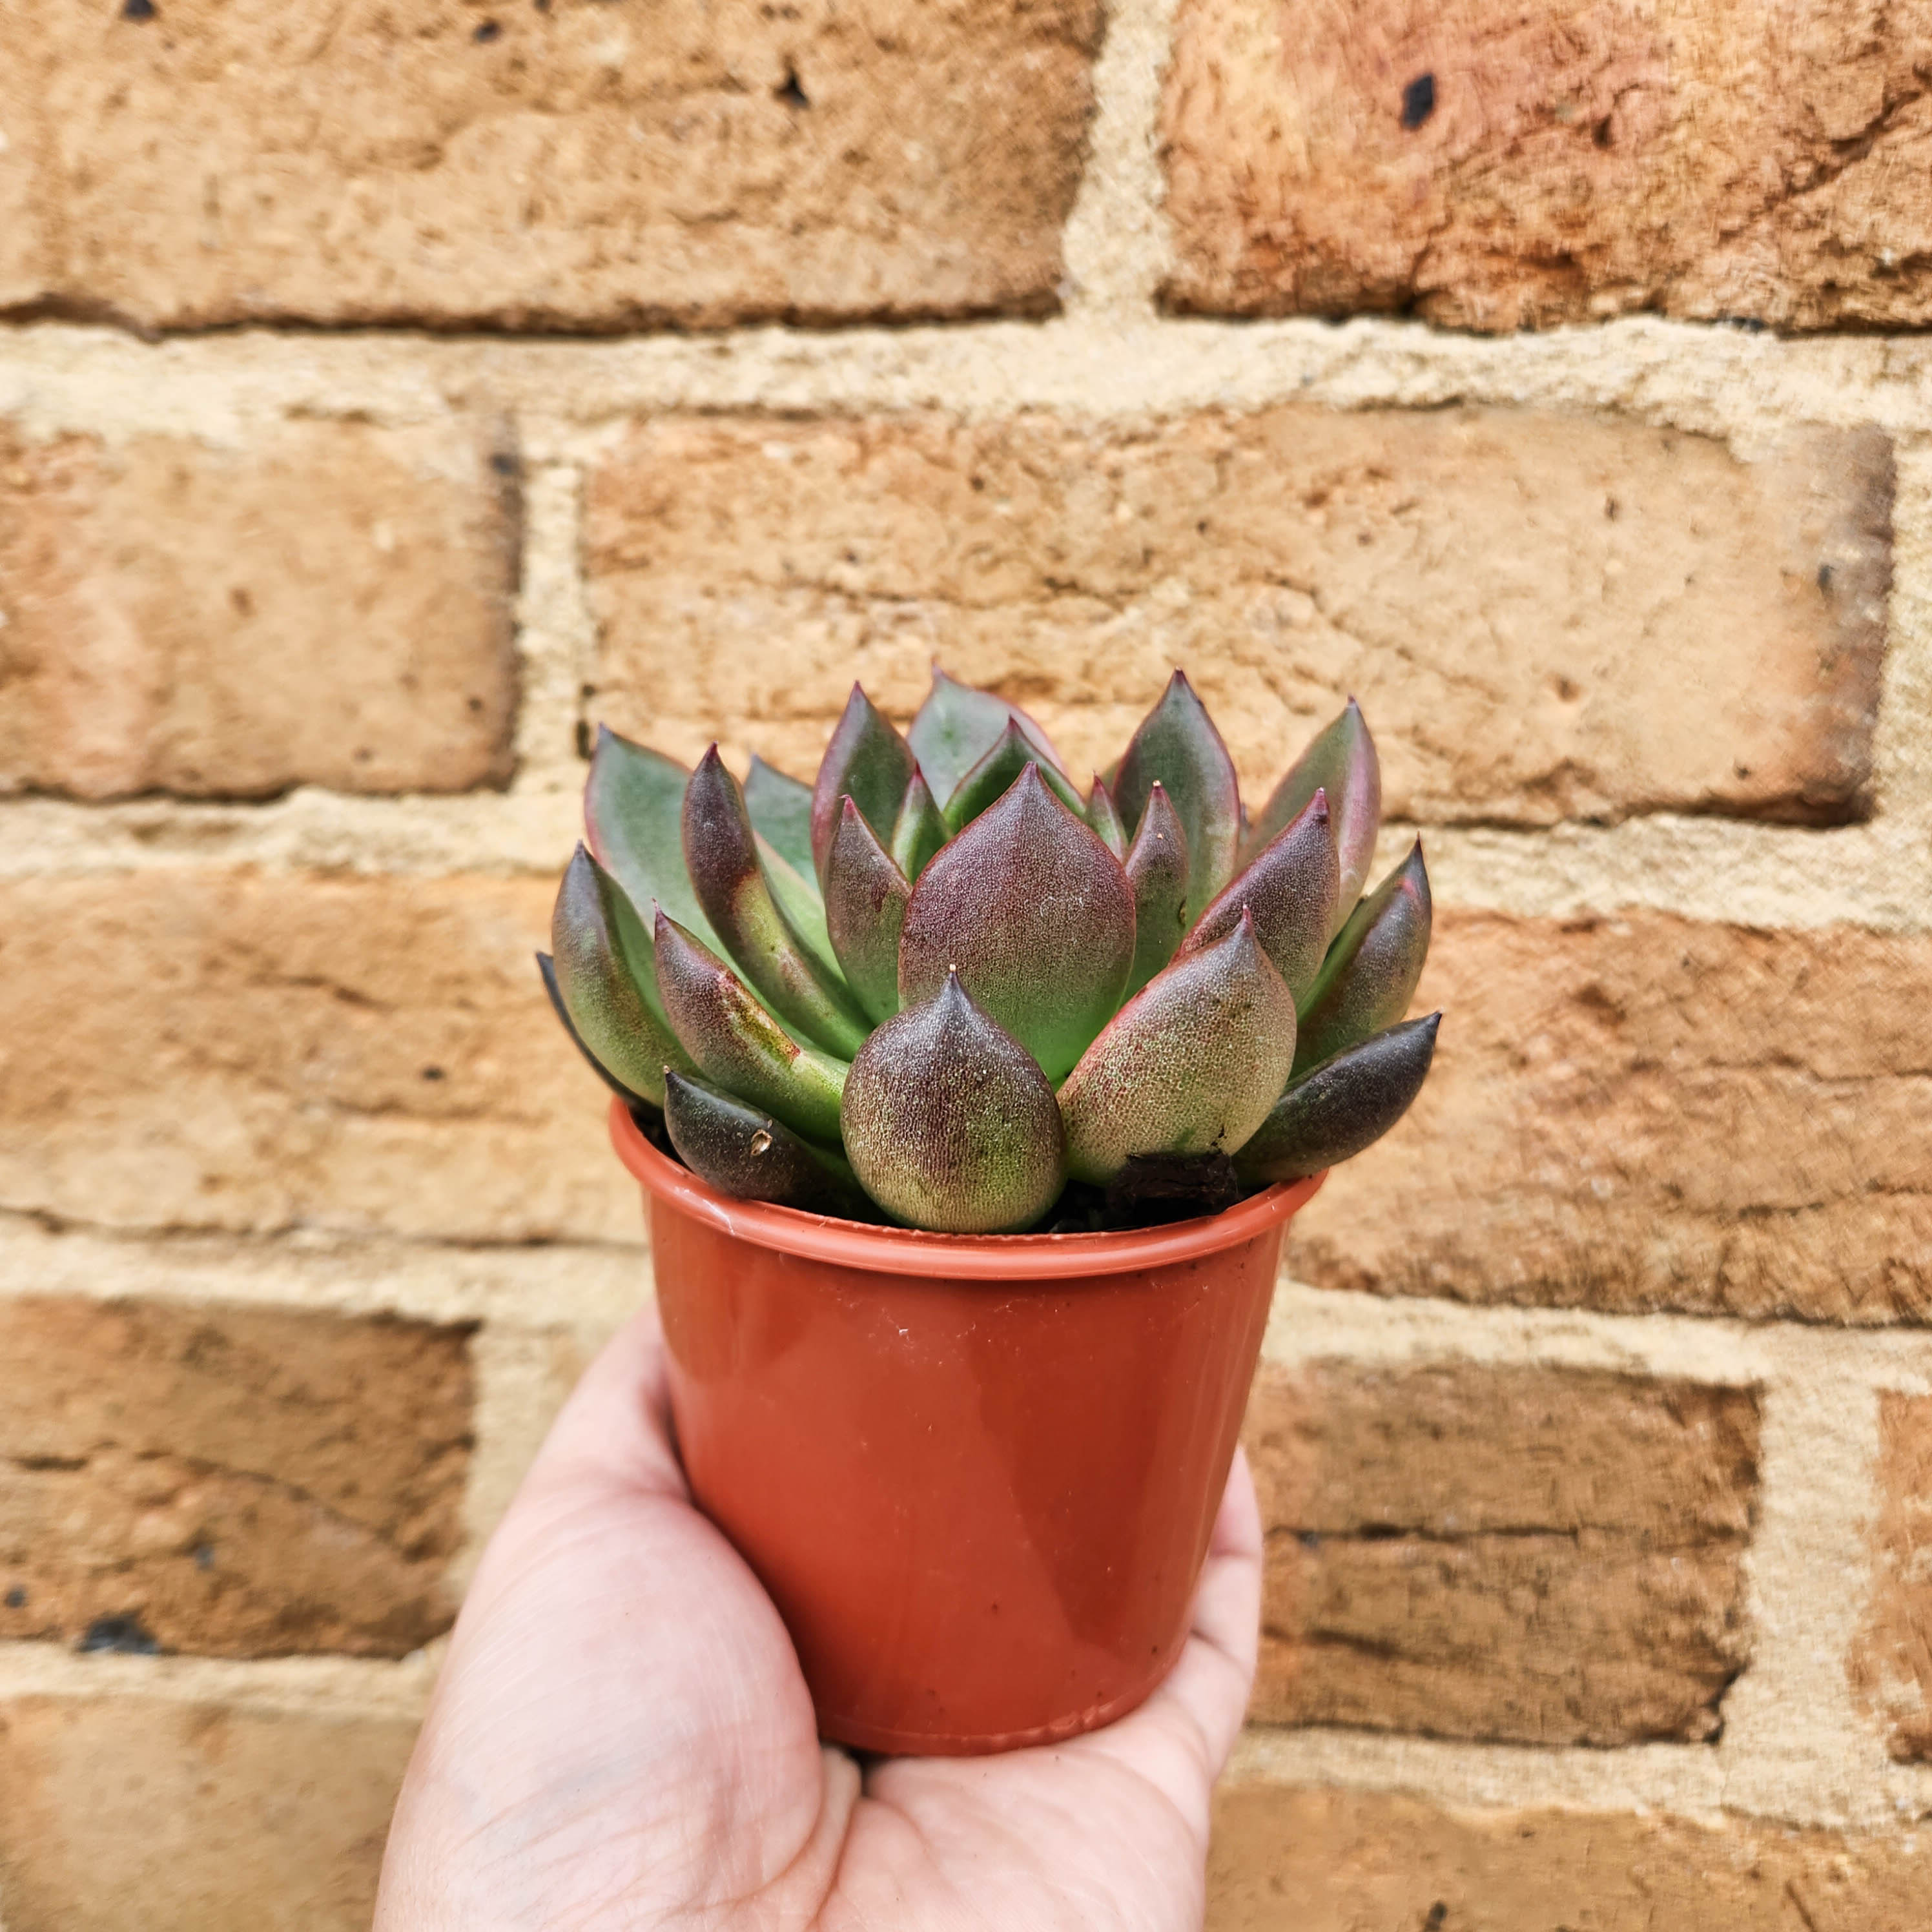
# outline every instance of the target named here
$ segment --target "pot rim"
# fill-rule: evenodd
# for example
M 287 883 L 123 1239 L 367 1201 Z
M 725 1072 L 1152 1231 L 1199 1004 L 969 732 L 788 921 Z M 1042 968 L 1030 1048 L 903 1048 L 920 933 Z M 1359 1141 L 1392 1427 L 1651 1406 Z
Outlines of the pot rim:
M 960 1235 L 862 1223 L 721 1196 L 689 1169 L 664 1156 L 644 1137 L 622 1096 L 612 1096 L 608 1117 L 611 1143 L 623 1166 L 652 1195 L 728 1234 L 787 1254 L 872 1272 L 965 1280 L 1054 1280 L 1111 1274 L 1197 1258 L 1252 1240 L 1286 1222 L 1311 1198 L 1327 1178 L 1327 1171 L 1302 1180 L 1277 1184 L 1216 1214 L 1148 1228 L 1116 1232 L 1028 1235 Z

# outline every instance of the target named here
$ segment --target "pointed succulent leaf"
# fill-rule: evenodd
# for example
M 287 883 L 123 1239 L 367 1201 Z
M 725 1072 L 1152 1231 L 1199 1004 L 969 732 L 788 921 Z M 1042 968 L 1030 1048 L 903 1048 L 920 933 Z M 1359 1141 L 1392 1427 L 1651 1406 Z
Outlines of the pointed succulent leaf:
M 1137 992 L 1169 962 L 1181 940 L 1187 880 L 1188 854 L 1185 831 L 1161 784 L 1154 782 L 1124 866 L 1133 894 L 1136 914 L 1136 951 L 1126 990 L 1128 995 Z
M 644 944 L 634 912 L 615 881 L 580 844 L 563 878 L 553 911 L 552 945 L 556 982 L 574 1033 L 596 1060 L 622 1088 L 661 1106 L 665 1065 L 688 1067 L 691 1063 L 670 1030 L 646 999 L 627 962 L 623 922 L 632 926 L 632 951 Z
M 935 997 L 885 1022 L 862 1048 L 846 1083 L 842 1118 L 845 1148 L 856 1174 L 871 1197 L 893 1218 L 914 1226 L 953 1233 L 1003 1232 L 1027 1227 L 1057 1199 L 1065 1180 L 1063 1129 L 1052 1087 L 1030 1054 L 973 1003 L 954 972 L 946 974 Z
M 916 880 L 920 872 L 946 841 L 949 830 L 922 772 L 916 772 L 904 796 L 891 834 L 891 857 L 907 880 Z
M 584 794 L 586 837 L 590 852 L 614 877 L 633 906 L 646 914 L 655 902 L 709 945 L 718 944 L 686 871 L 682 841 L 682 813 L 689 775 L 681 764 L 601 726 Z
M 816 875 L 811 838 L 812 787 L 773 768 L 754 753 L 752 758 L 744 789 L 747 812 L 755 830 L 800 874 L 809 879 Z
M 849 794 L 878 837 L 889 838 L 916 766 L 907 742 L 855 684 L 820 764 L 813 792 L 811 826 L 814 866 L 821 880 L 827 851 L 838 824 L 839 799 Z
M 871 1219 L 870 1204 L 853 1179 L 847 1164 L 835 1154 L 812 1147 L 777 1120 L 695 1078 L 673 1072 L 666 1076 L 665 1121 L 672 1144 L 686 1166 L 718 1192 L 735 1198 L 768 1202 L 812 1213 L 850 1219 Z
M 1085 807 L 1086 821 L 1118 859 L 1125 857 L 1128 842 L 1112 792 L 1101 775 L 1096 773 Z
M 1378 754 L 1359 706 L 1352 696 L 1342 713 L 1313 740 L 1280 782 L 1244 840 L 1244 854 L 1251 856 L 1268 844 L 1304 812 L 1318 788 L 1327 794 L 1339 863 L 1340 883 L 1331 932 L 1346 919 L 1364 890 L 1381 823 L 1381 781 Z
M 765 883 L 787 926 L 832 975 L 837 974 L 836 958 L 829 938 L 821 892 L 816 879 L 800 874 L 763 836 L 754 832 L 754 846 Z
M 1007 791 L 1022 770 L 1030 766 L 1038 771 L 1046 784 L 1076 815 L 1084 814 L 1084 802 L 1066 777 L 1042 758 L 1016 724 L 1011 722 L 982 758 L 965 774 L 943 808 L 946 824 L 955 832 L 979 816 Z
M 1004 796 L 952 840 L 927 866 L 913 891 L 901 939 L 898 981 L 902 1006 L 920 1005 L 937 997 L 954 968 L 973 1000 L 1032 1054 L 1051 1081 L 1069 1070 L 1117 1006 L 1133 958 L 1135 928 L 1132 893 L 1123 868 L 1096 837 L 1049 789 L 1037 764 L 1028 764 Z
M 1185 917 L 1191 922 L 1232 877 L 1239 832 L 1239 791 L 1233 764 L 1220 734 L 1183 673 L 1176 670 L 1162 698 L 1138 728 L 1109 786 L 1124 826 L 1136 830 L 1154 781 L 1163 784 L 1188 835 L 1189 895 Z
M 1441 1014 L 1390 1028 L 1344 1050 L 1293 1082 L 1235 1159 L 1238 1173 L 1252 1184 L 1300 1180 L 1350 1158 L 1378 1139 L 1400 1120 L 1420 1090 L 1430 1067 Z
M 656 920 L 655 948 L 659 984 L 671 1024 L 698 1072 L 738 1098 L 770 1112 L 802 1135 L 823 1142 L 836 1142 L 845 1063 L 793 1041 L 722 960 L 660 910 Z
M 544 990 L 555 1016 L 590 1067 L 608 1087 L 632 1107 L 654 1114 L 660 1111 L 653 1102 L 631 1089 L 602 1065 L 579 1034 L 563 1000 L 552 956 L 538 951 L 536 956 Z
M 994 694 L 952 680 L 935 662 L 932 668 L 932 688 L 914 720 L 908 736 L 910 745 L 937 802 L 946 804 L 966 773 L 994 747 L 1010 723 L 1016 724 L 1039 755 L 1057 770 L 1061 769 L 1058 758 L 1044 730 L 1022 710 Z
M 1360 902 L 1330 946 L 1314 986 L 1302 1007 L 1296 1071 L 1304 1071 L 1402 1018 L 1414 994 L 1428 950 L 1432 904 L 1419 840 L 1407 858 Z
M 1185 950 L 1192 950 L 1224 936 L 1238 922 L 1244 908 L 1252 910 L 1262 946 L 1299 1000 L 1306 997 L 1320 970 L 1331 932 L 1339 880 L 1338 862 L 1325 793 L 1319 788 L 1301 812 L 1252 860 L 1207 909 L 1185 940 Z
M 1093 1044 L 1060 1089 L 1059 1099 L 1067 1135 L 1069 1171 L 1075 1179 L 1106 1185 L 1136 1156 L 1234 1153 L 1258 1126 L 1286 1084 L 1294 1052 L 1295 1021 L 1293 998 L 1260 947 L 1251 914 L 1244 914 L 1236 928 L 1218 942 L 1178 958 L 1126 1004 Z
M 692 775 L 684 798 L 682 839 L 692 884 L 724 951 L 778 1019 L 842 1058 L 850 1058 L 868 1030 L 863 1012 L 838 975 L 819 959 L 786 922 L 768 884 L 740 788 L 712 746 Z
M 898 964 L 899 941 L 912 888 L 849 797 L 842 801 L 841 822 L 828 856 L 825 878 L 826 915 L 832 944 L 848 982 L 874 1021 L 884 1021 L 898 1011 Z

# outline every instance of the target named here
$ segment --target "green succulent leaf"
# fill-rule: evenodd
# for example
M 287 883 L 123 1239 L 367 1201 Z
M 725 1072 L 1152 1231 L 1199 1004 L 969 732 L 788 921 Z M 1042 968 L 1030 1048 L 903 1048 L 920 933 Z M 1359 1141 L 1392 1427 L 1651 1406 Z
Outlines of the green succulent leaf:
M 949 802 L 965 775 L 992 749 L 1011 723 L 1018 726 L 1040 757 L 1058 771 L 1061 769 L 1059 758 L 1045 731 L 1022 710 L 992 694 L 952 680 L 935 662 L 932 666 L 932 688 L 910 727 L 908 740 L 936 800 L 943 806 Z
M 838 1108 L 846 1071 L 844 1061 L 794 1042 L 725 962 L 660 911 L 656 922 L 655 947 L 659 982 L 672 1025 L 698 1072 L 728 1091 L 773 1114 L 799 1132 L 814 1139 L 836 1143 L 838 1135 Z
M 1330 947 L 1317 980 L 1302 1007 L 1296 1072 L 1306 1070 L 1402 1018 L 1414 994 L 1430 943 L 1432 903 L 1419 840 L 1405 860 L 1360 903 Z
M 843 982 L 785 920 L 767 880 L 740 789 L 712 746 L 692 774 L 684 797 L 682 832 L 687 868 L 697 895 L 724 951 L 777 1018 L 843 1059 L 850 1058 L 868 1030 L 865 1016 Z
M 1155 782 L 1124 866 L 1135 898 L 1136 948 L 1126 989 L 1128 995 L 1137 992 L 1169 962 L 1181 940 L 1187 881 L 1188 853 L 1185 830 L 1162 786 Z
M 841 820 L 828 855 L 825 874 L 826 914 L 832 946 L 851 988 L 874 1021 L 887 1019 L 898 1011 L 898 962 L 900 938 L 911 890 L 902 872 L 881 845 L 850 797 L 842 801 Z
M 1061 1120 L 1052 1087 L 1030 1054 L 971 1001 L 956 973 L 946 974 L 936 996 L 886 1021 L 861 1049 L 846 1083 L 842 1118 L 845 1146 L 854 1171 L 871 1198 L 897 1220 L 940 1232 L 979 1233 L 1015 1231 L 1037 1220 L 1060 1194 L 1066 1177 Z
M 575 1028 L 564 1002 L 552 956 L 538 951 L 536 956 L 544 988 L 556 1017 L 590 1069 L 613 1091 L 632 1107 L 655 1115 L 662 1111 L 646 1096 L 638 1094 L 612 1074 L 591 1052 Z
M 1051 1081 L 1070 1070 L 1117 1006 L 1132 962 L 1136 935 L 1132 892 L 1120 862 L 1049 788 L 1037 764 L 1028 763 L 1004 796 L 958 836 L 928 866 L 914 889 L 901 939 L 898 979 L 902 1006 L 917 1006 L 936 998 L 954 968 L 974 1001 L 1031 1053 Z
M 690 1066 L 691 1063 L 675 1036 L 646 1000 L 628 962 L 650 950 L 634 909 L 611 875 L 580 844 L 564 875 L 554 908 L 552 925 L 554 967 L 560 995 L 575 1036 L 621 1088 L 662 1106 L 664 1066 Z
M 782 1123 L 699 1079 L 673 1072 L 666 1076 L 665 1123 L 673 1146 L 687 1166 L 717 1190 L 732 1198 L 770 1203 L 814 1214 L 851 1219 L 872 1219 L 869 1204 L 842 1158 L 810 1145 Z
M 906 741 L 855 683 L 824 755 L 814 787 L 812 812 L 812 837 L 815 868 L 822 881 L 826 857 L 837 825 L 840 798 L 850 794 L 878 837 L 888 840 L 917 766 Z
M 915 881 L 925 866 L 947 841 L 949 830 L 922 772 L 916 772 L 902 803 L 891 836 L 891 857 L 906 879 Z
M 754 828 L 796 872 L 808 880 L 816 877 L 811 836 L 812 787 L 776 770 L 754 753 L 743 788 L 748 814 Z
M 1233 872 L 1240 828 L 1240 804 L 1235 770 L 1221 737 L 1184 674 L 1176 670 L 1163 695 L 1135 733 L 1110 786 L 1123 825 L 1136 830 L 1154 782 L 1163 784 L 1187 833 L 1190 894 L 1184 916 L 1191 922 L 1227 883 Z
M 1293 1082 L 1235 1159 L 1241 1178 L 1257 1184 L 1297 1180 L 1342 1162 L 1378 1140 L 1400 1120 L 1418 1094 L 1430 1068 L 1441 1016 L 1439 1013 L 1392 1027 L 1340 1052 Z
M 955 833 L 981 814 L 1007 791 L 1023 770 L 1030 766 L 1037 770 L 1046 783 L 1076 816 L 1084 815 L 1084 805 L 1076 789 L 1058 768 L 1043 758 L 1016 722 L 1010 722 L 985 756 L 968 771 L 946 801 L 943 811 L 946 826 Z
M 801 874 L 762 835 L 754 832 L 754 847 L 765 882 L 785 922 L 796 938 L 813 953 L 829 974 L 837 975 L 836 956 L 829 938 L 824 899 L 815 878 Z
M 1129 842 L 1112 792 L 1103 778 L 1096 772 L 1084 811 L 1088 824 L 1117 858 L 1124 859 Z
M 1252 860 L 1207 909 L 1184 944 L 1189 951 L 1220 938 L 1233 928 L 1244 908 L 1252 910 L 1262 947 L 1298 1000 L 1306 998 L 1322 964 L 1330 934 L 1339 884 L 1338 862 L 1325 791 L 1318 788 L 1302 812 Z
M 616 881 L 635 909 L 658 904 L 710 946 L 720 944 L 702 908 L 686 866 L 682 840 L 682 813 L 689 775 L 681 764 L 600 726 L 584 794 L 586 836 L 590 852 Z
M 1179 957 L 1126 1004 L 1088 1049 L 1059 1092 L 1072 1178 L 1101 1185 L 1110 1182 L 1134 1156 L 1235 1153 L 1261 1124 L 1286 1084 L 1294 1058 L 1296 1027 L 1294 999 L 1259 945 L 1252 914 L 1244 912 L 1235 928 L 1217 942 Z
M 1379 758 L 1359 706 L 1352 696 L 1342 713 L 1315 737 L 1281 779 L 1244 840 L 1244 857 L 1258 853 L 1304 812 L 1318 789 L 1326 791 L 1338 860 L 1340 880 L 1331 933 L 1348 915 L 1364 892 L 1382 820 Z

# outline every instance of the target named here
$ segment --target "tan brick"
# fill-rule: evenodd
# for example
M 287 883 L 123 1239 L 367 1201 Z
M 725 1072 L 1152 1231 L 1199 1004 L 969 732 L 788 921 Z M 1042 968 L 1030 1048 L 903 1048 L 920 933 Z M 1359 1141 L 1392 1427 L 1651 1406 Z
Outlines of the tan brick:
M 1219 1793 L 1209 1874 L 1208 1932 L 1917 1932 L 1932 1916 L 1932 1836 L 1922 1831 L 1885 1835 L 1798 1830 L 1741 1818 L 1701 1825 L 1663 1816 L 1562 1810 L 1448 1810 L 1409 1796 L 1230 1782 Z
M 115 446 L 80 435 L 35 445 L 0 430 L 0 791 L 30 788 L 98 798 L 155 790 L 192 795 L 258 796 L 310 782 L 353 791 L 456 790 L 508 778 L 516 693 L 510 604 L 519 562 L 510 455 L 492 454 L 473 431 L 386 430 L 358 424 L 289 424 L 240 450 L 153 435 Z
M 1415 1010 L 1445 1012 L 1431 1079 L 1409 1115 L 1375 1150 L 1337 1170 L 1293 1228 L 1288 1264 L 1298 1276 L 1326 1286 L 1457 1298 L 1870 1322 L 1924 1318 L 1932 1309 L 1932 1142 L 1927 1136 L 1927 1070 L 1932 1067 L 1932 940 L 1841 928 L 1764 932 L 1645 911 L 1562 922 L 1440 908 Z
M 232 1307 L 28 1298 L 0 1301 L 0 1636 L 152 1644 L 172 1651 L 252 1657 L 304 1650 L 404 1655 L 447 1626 L 454 1609 L 443 1574 L 456 1545 L 470 1453 L 473 1390 L 466 1330 L 423 1323 Z
M 1878 435 L 1808 436 L 1764 463 L 1741 463 L 1720 443 L 1625 422 L 1503 410 L 1342 413 L 1290 406 L 1241 417 L 1210 414 L 1130 434 L 1042 415 L 968 424 L 928 417 L 805 422 L 669 419 L 639 426 L 590 481 L 587 553 L 603 636 L 595 705 L 613 724 L 689 756 L 715 735 L 808 775 L 855 674 L 886 707 L 906 713 L 923 694 L 929 657 L 1036 708 L 1079 772 L 1109 764 L 1176 663 L 1185 665 L 1221 722 L 1250 791 L 1260 792 L 1352 690 L 1361 698 L 1382 748 L 1390 812 L 1424 819 L 1538 823 L 1670 808 L 1804 819 L 1857 814 L 1866 784 L 1889 571 L 1890 453 Z
M 1456 1365 L 1392 1372 L 1328 1362 L 1292 1371 L 1265 1364 L 1250 1403 L 1246 1432 L 1268 1538 L 1262 1661 L 1251 1715 L 1273 1722 L 1343 1725 L 1544 1744 L 1618 1744 L 1653 1738 L 1706 1740 L 1719 1728 L 1718 1699 L 1748 1658 L 1742 1562 L 1752 1524 L 1757 1482 L 1758 1408 L 1750 1391 L 1564 1370 Z
M 1750 0 L 1348 0 L 1280 8 L 1262 0 L 1183 0 L 1162 116 L 1178 260 L 1166 295 L 1178 308 L 1252 314 L 1394 310 L 1460 327 L 1504 330 L 1647 310 L 1694 318 L 1753 317 L 1787 328 L 1922 323 L 1932 316 L 1932 207 L 1922 188 L 1932 155 L 1932 102 L 1922 76 L 1932 52 L 1932 10 L 1922 0 L 1802 0 L 1772 9 Z
M 1882 1723 L 1893 1757 L 1906 1761 L 1932 1760 L 1932 1398 L 1887 1390 L 1880 1396 L 1880 1445 L 1876 1473 L 1877 1508 L 1871 1527 L 1874 1574 L 1866 1618 L 1851 1660 L 1851 1678 L 1862 1701 Z
M 366 1932 L 390 1814 L 413 1741 L 414 1725 L 392 1718 L 282 1714 L 116 1695 L 95 1700 L 26 1698 L 0 1705 L 0 1915 L 11 1932 Z
M 33 196 L 52 232 L 0 237 L 0 287 L 25 283 L 38 252 L 39 300 L 168 327 L 293 318 L 333 324 L 425 322 L 596 331 L 771 318 L 810 321 L 1050 310 L 1061 274 L 1060 232 L 1078 183 L 1100 14 L 1095 0 L 896 0 L 722 9 L 682 0 L 644 10 L 591 0 L 490 8 L 459 0 L 422 0 L 404 11 L 370 0 L 316 15 L 261 0 L 168 0 L 153 20 L 128 22 L 118 7 L 68 10 L 38 26 L 40 103 L 16 137 L 38 142 Z
M 639 1197 L 608 1148 L 604 1091 L 560 1032 L 544 1001 L 532 954 L 547 943 L 553 885 L 547 880 L 261 875 L 183 867 L 127 875 L 18 880 L 0 891 L 0 1206 L 106 1226 L 266 1231 L 305 1226 L 478 1241 L 638 1238 Z

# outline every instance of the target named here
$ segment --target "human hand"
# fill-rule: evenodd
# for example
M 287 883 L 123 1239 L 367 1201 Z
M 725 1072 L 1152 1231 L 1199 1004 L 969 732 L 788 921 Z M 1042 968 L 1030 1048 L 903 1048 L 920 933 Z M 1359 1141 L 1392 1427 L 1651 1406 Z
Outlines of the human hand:
M 396 1810 L 383 1870 L 374 1932 L 477 1932 L 539 1928 L 590 1932 L 705 1928 L 705 1932 L 1190 1932 L 1201 1925 L 1210 1790 L 1240 1728 L 1255 1666 L 1261 1586 L 1261 1526 L 1246 1463 L 1237 1456 L 1181 1660 L 1146 1705 L 1112 1726 L 1066 1743 L 985 1758 L 855 1760 L 818 1740 L 808 1694 L 779 1616 L 748 1568 L 692 1503 L 670 1442 L 663 1351 L 653 1316 L 623 1330 L 585 1375 L 485 1552 L 463 1608 Z

